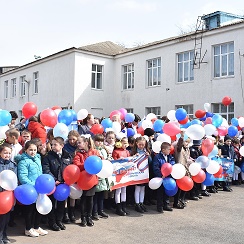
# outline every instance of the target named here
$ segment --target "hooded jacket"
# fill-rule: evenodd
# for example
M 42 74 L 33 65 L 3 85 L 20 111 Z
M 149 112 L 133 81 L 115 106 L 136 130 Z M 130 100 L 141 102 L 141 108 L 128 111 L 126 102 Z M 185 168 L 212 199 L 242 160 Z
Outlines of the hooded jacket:
M 28 125 L 28 130 L 32 133 L 31 136 L 32 140 L 34 138 L 40 138 L 42 142 L 42 143 L 46 143 L 47 138 L 47 134 L 45 129 L 43 125 L 38 122 L 32 121 L 30 121 Z

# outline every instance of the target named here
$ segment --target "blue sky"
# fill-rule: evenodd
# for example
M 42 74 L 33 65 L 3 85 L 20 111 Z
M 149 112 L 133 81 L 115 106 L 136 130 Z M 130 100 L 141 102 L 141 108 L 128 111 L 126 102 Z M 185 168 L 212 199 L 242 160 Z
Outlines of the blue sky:
M 79 47 L 85 45 L 109 40 L 130 47 L 155 41 L 178 35 L 185 31 L 193 30 L 197 17 L 217 11 L 223 11 L 244 16 L 244 0 L 223 0 L 219 1 L 177 0 L 166 1 L 160 0 L 53 0 L 0 0 L 1 5 L 0 12 L 1 33 L 0 44 L 0 66 L 22 65 L 34 61 L 34 55 L 44 57 L 65 49 L 72 47 Z

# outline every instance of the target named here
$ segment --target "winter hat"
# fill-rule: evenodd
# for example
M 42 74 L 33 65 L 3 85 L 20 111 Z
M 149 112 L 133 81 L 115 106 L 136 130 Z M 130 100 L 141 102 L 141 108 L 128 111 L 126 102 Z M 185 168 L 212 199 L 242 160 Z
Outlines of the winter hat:
M 232 140 L 232 138 L 228 135 L 227 134 L 224 138 L 224 142 L 228 140 Z
M 144 135 L 148 136 L 149 137 L 153 135 L 155 134 L 153 133 L 155 133 L 153 129 L 149 128 L 146 128 L 144 131 Z
M 202 140 L 193 140 L 193 146 L 200 146 L 202 142 Z

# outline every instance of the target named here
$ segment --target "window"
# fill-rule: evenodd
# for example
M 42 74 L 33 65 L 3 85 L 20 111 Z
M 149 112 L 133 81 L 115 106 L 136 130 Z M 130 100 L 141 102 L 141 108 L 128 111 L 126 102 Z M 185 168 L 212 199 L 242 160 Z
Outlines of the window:
M 158 117 L 156 118 L 161 118 L 161 107 L 146 107 L 146 112 L 145 110 L 146 114 L 153 113 Z
M 188 51 L 190 52 L 186 52 L 178 54 L 178 82 L 185 82 L 194 80 L 193 63 L 194 52 L 192 51 Z
M 124 65 L 123 68 L 123 89 L 125 90 L 129 89 L 133 89 L 134 87 L 134 64 L 127 64 L 129 65 Z
M 16 78 L 12 78 L 14 79 L 11 79 L 11 96 L 12 98 L 16 97 L 17 85 L 17 83 Z
M 214 46 L 214 77 L 222 77 L 234 75 L 234 42 L 229 43 L 220 45 Z
M 126 108 L 127 113 L 133 113 L 133 108 Z
M 38 94 L 38 86 L 39 72 L 34 72 L 33 75 L 34 89 L 33 93 L 34 91 L 34 94 Z
M 22 97 L 26 95 L 26 80 L 25 82 L 26 76 L 21 76 L 20 79 L 20 97 Z
M 103 66 L 101 65 L 92 64 L 92 74 L 91 87 L 95 89 L 102 89 L 102 80 Z
M 4 99 L 7 99 L 8 97 L 8 81 L 7 79 L 4 83 Z
M 212 111 L 213 113 L 217 113 L 221 115 L 224 118 L 230 123 L 231 119 L 234 117 L 234 103 L 232 103 L 228 106 L 226 106 L 221 103 L 213 103 L 212 106 Z
M 153 86 L 157 86 L 161 85 L 161 58 L 155 58 L 157 59 L 152 59 L 147 61 L 147 75 L 148 85 L 149 87 Z
M 194 116 L 193 108 L 193 104 L 189 104 L 191 105 L 175 105 L 175 109 L 178 110 L 176 109 L 181 108 L 185 109 L 188 115 L 188 118 L 193 118 Z

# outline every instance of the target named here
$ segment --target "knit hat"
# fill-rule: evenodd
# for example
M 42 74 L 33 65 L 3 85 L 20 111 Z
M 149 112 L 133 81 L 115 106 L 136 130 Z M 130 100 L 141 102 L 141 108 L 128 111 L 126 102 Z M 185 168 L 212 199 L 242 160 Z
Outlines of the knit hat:
M 224 138 L 224 142 L 228 140 L 232 140 L 232 138 L 228 135 L 227 134 Z
M 193 146 L 200 146 L 202 142 L 202 140 L 193 140 Z
M 149 137 L 153 135 L 155 134 L 153 133 L 155 133 L 153 129 L 149 128 L 146 128 L 144 131 L 144 135 L 147 135 Z

